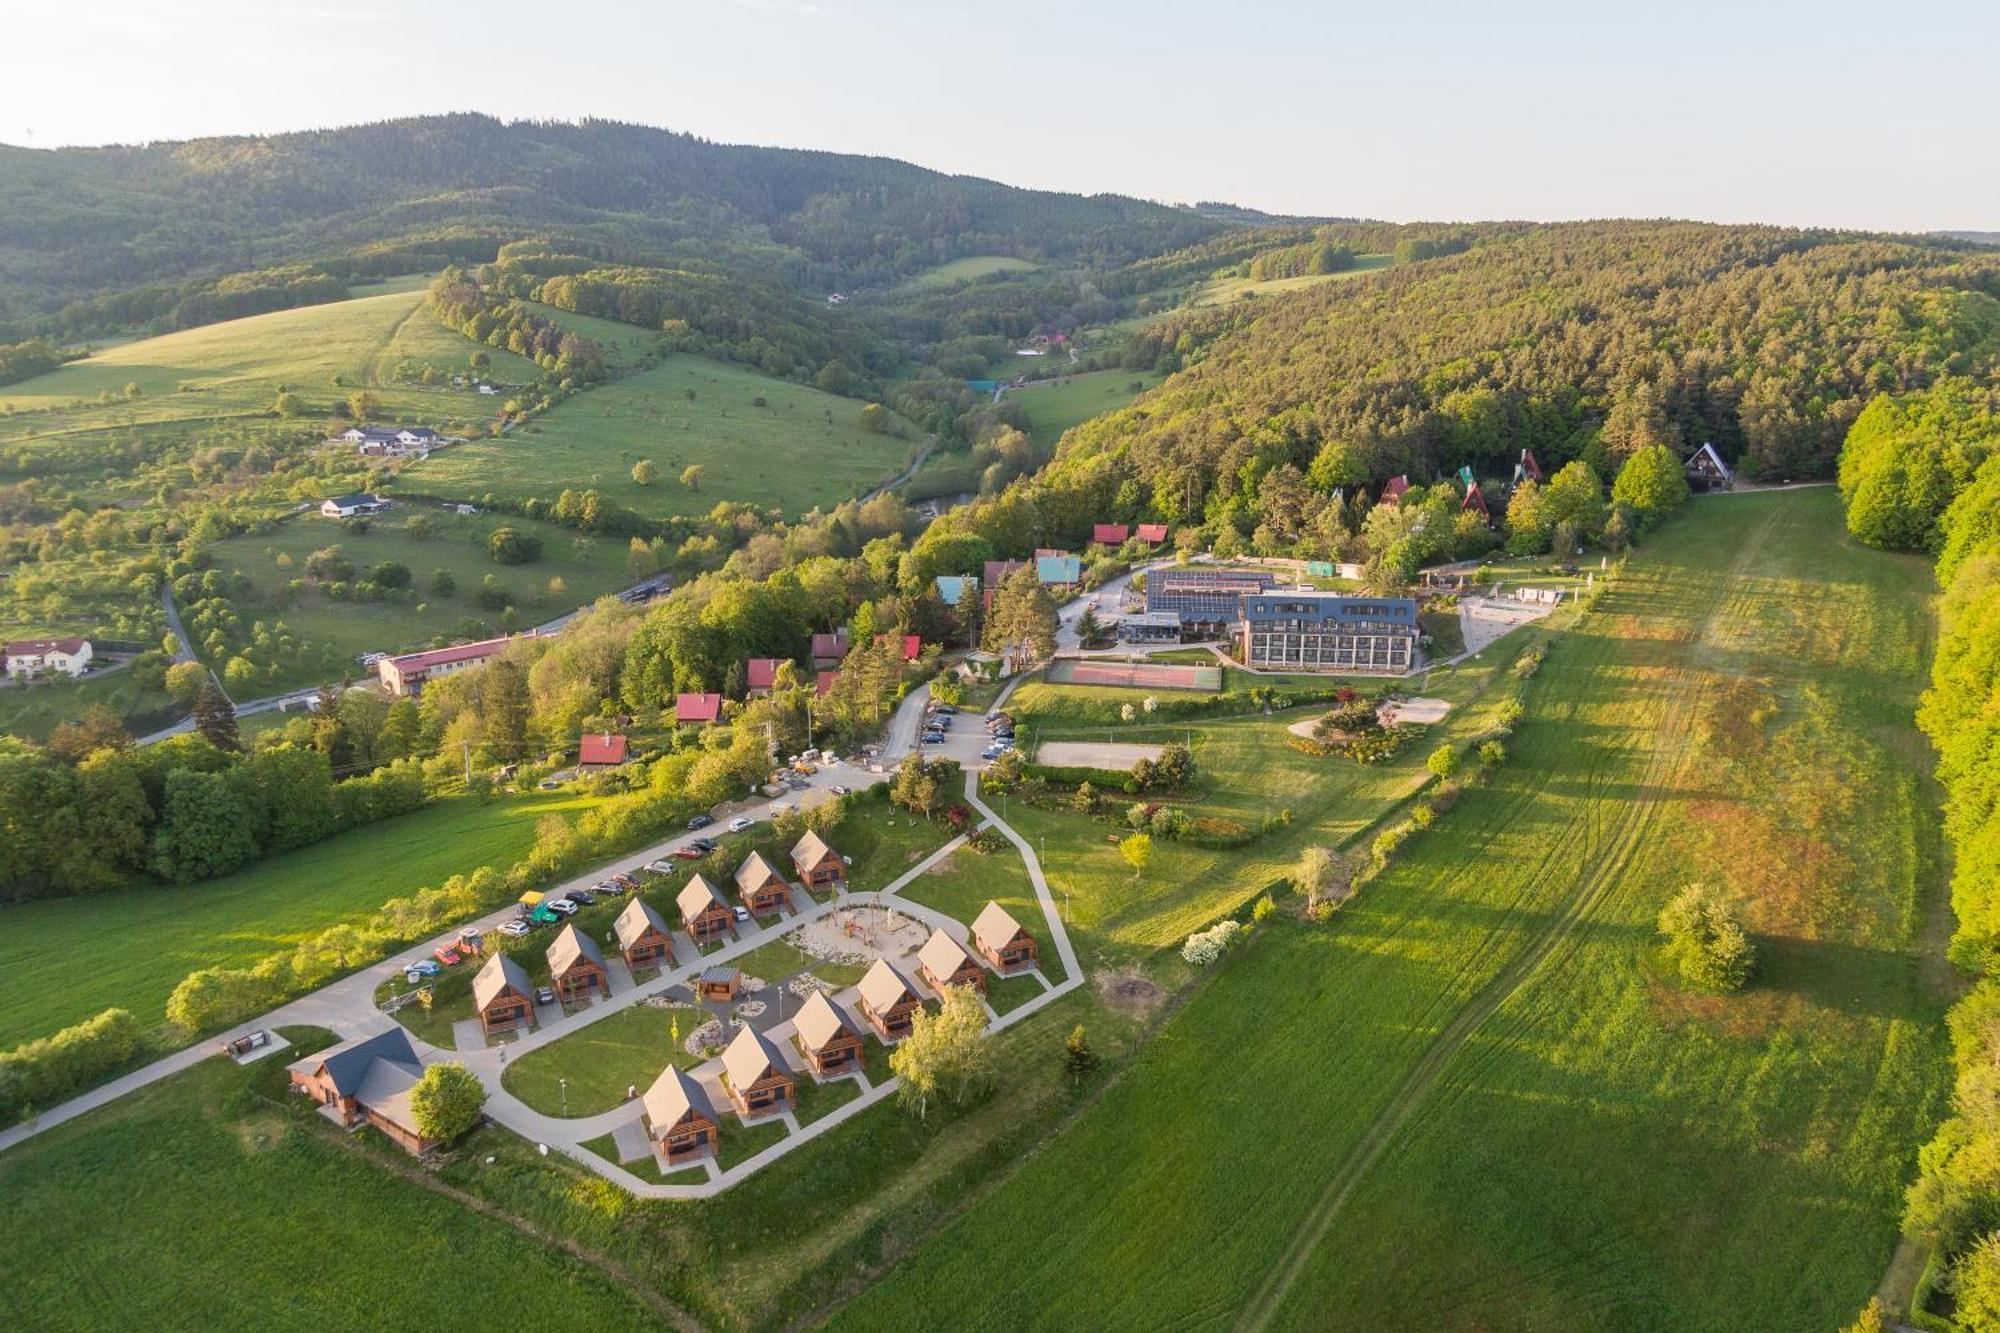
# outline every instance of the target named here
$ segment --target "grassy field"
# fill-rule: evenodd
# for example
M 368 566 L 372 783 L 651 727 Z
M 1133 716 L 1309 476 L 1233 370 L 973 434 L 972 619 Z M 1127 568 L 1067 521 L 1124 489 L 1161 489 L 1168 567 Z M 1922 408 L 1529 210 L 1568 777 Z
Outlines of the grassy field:
M 536 302 L 526 302 L 529 309 L 565 329 L 596 342 L 609 350 L 613 366 L 635 364 L 644 354 L 652 350 L 659 340 L 660 333 L 631 324 L 568 311 Z
M 247 629 L 256 620 L 275 628 L 278 621 L 319 649 L 303 659 L 276 663 L 278 674 L 249 688 L 252 695 L 361 672 L 353 657 L 366 651 L 399 651 L 425 646 L 438 638 L 474 638 L 501 634 L 503 613 L 478 607 L 473 596 L 490 574 L 515 606 L 517 627 L 525 629 L 629 585 L 625 546 L 616 538 L 584 535 L 550 524 L 504 515 L 463 516 L 432 506 L 409 502 L 371 520 L 366 533 L 347 532 L 339 522 L 308 513 L 283 522 L 272 532 L 246 534 L 209 547 L 218 570 L 242 573 L 251 583 L 249 592 L 231 598 Z M 309 554 L 335 544 L 356 568 L 358 577 L 384 561 L 401 564 L 411 572 L 414 584 L 403 597 L 375 601 L 333 600 L 317 589 L 289 594 L 288 582 L 303 577 Z M 502 525 L 539 538 L 542 554 L 530 564 L 496 565 L 486 551 L 487 538 Z M 456 592 L 438 597 L 429 584 L 438 569 L 451 574 Z M 420 514 L 432 533 L 421 540 L 409 533 L 407 523 Z
M 121 718 L 162 716 L 173 711 L 171 699 L 162 687 L 142 685 L 140 677 L 124 669 L 77 681 L 50 680 L 27 687 L 11 686 L 0 688 L 0 732 L 43 741 L 55 726 L 78 718 L 95 705 L 102 705 Z
M 290 1320 L 322 1328 L 424 1327 L 449 1310 L 449 1321 L 548 1327 L 583 1318 L 593 1330 L 658 1328 L 658 1316 L 591 1266 L 555 1247 L 383 1168 L 375 1155 L 339 1141 L 300 1098 L 283 1101 L 284 1053 L 248 1070 L 213 1060 L 0 1156 L 0 1187 L 11 1217 L 48 1245 L 33 1264 L 12 1264 L 1 1306 L 10 1327 L 58 1330 L 131 1327 L 251 1330 Z
M 998 902 L 1039 942 L 1041 967 L 1052 982 L 1061 983 L 1067 975 L 1053 946 L 1046 921 L 1021 859 L 1010 845 L 987 856 L 963 848 L 900 891 L 899 895 L 970 925 L 989 902 Z
M 907 1326 L 940 1290 L 983 1290 L 990 1301 L 963 1321 L 974 1327 L 1251 1327 L 1825 1329 L 1847 1320 L 1880 1280 L 1894 1246 L 1901 1187 L 1946 1090 L 1933 920 L 1941 905 L 1924 751 L 1908 722 L 1932 631 L 1922 562 L 1859 550 L 1842 535 L 1836 497 L 1824 491 L 1705 500 L 1650 541 L 1595 611 L 1552 645 L 1498 781 L 1472 792 L 1327 928 L 1283 920 L 1221 969 L 1082 1120 L 842 1314 L 837 1327 Z M 1728 1001 L 1691 997 L 1657 975 L 1651 923 L 1666 896 L 1699 878 L 1739 899 L 1763 960 L 1752 990 Z
M 337 922 L 364 917 L 384 902 L 485 864 L 505 866 L 532 844 L 535 820 L 554 811 L 572 812 L 590 804 L 589 798 L 540 794 L 485 803 L 450 799 L 411 814 L 370 825 L 207 883 L 183 887 L 149 887 L 68 900 L 47 900 L 0 908 L 0 1048 L 52 1032 L 111 1006 L 124 1006 L 146 1024 L 162 1023 L 165 998 L 188 972 L 202 966 L 246 964 Z
M 672 1038 L 676 1020 L 683 1039 L 707 1017 L 691 1008 L 668 1010 L 635 1004 L 508 1063 L 503 1078 L 506 1088 L 532 1107 L 549 1115 L 564 1115 L 564 1078 L 567 1082 L 567 1114 L 576 1118 L 598 1114 L 623 1104 L 627 1088 L 635 1086 L 643 1094 L 669 1062 L 686 1069 L 702 1062 Z
M 515 433 L 446 450 L 404 471 L 406 485 L 439 494 L 520 498 L 591 488 L 644 514 L 705 513 L 723 498 L 777 506 L 795 514 L 865 492 L 898 473 L 920 437 L 915 427 L 901 422 L 907 438 L 866 433 L 858 426 L 861 403 L 708 359 L 675 354 L 657 366 L 577 395 Z M 660 468 L 661 480 L 646 488 L 632 481 L 631 468 L 644 457 Z M 698 493 L 678 484 L 682 469 L 697 462 L 706 469 Z
M 908 280 L 904 287 L 915 289 L 938 289 L 952 286 L 997 274 L 1033 271 L 1040 266 L 1032 262 L 1008 256 L 988 255 L 962 257 L 929 269 Z
M 1190 301 L 1193 306 L 1218 305 L 1243 299 L 1271 297 L 1333 281 L 1351 278 L 1389 266 L 1394 258 L 1390 254 L 1359 255 L 1353 268 L 1337 273 L 1305 275 L 1286 278 L 1256 280 L 1246 277 L 1215 278 L 1204 282 Z
M 1163 377 L 1154 371 L 1103 370 L 1083 373 L 1051 381 L 1043 381 L 1009 393 L 1009 399 L 1029 415 L 1031 437 L 1043 448 L 1052 447 L 1065 431 L 1082 422 L 1130 404 L 1142 391 L 1155 387 Z

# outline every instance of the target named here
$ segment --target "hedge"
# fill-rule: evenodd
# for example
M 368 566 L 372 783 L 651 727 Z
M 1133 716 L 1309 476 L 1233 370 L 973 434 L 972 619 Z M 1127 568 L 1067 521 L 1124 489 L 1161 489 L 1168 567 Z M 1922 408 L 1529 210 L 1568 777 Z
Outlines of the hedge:
M 0 1053 L 0 1121 L 18 1120 L 29 1107 L 46 1107 L 95 1084 L 100 1078 L 128 1063 L 142 1048 L 145 1033 L 130 1011 L 115 1007 L 59 1032 Z

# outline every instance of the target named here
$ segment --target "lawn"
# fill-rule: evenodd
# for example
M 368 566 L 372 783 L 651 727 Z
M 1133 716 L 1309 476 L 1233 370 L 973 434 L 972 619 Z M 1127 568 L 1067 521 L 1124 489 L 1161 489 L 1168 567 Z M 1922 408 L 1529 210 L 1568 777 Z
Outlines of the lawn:
M 677 1022 L 681 1038 L 687 1037 L 706 1016 L 689 1006 L 668 1010 L 637 1003 L 594 1022 L 569 1035 L 508 1062 L 502 1080 L 507 1089 L 530 1106 L 549 1115 L 563 1115 L 563 1079 L 567 1080 L 567 1115 L 581 1118 L 612 1110 L 627 1100 L 627 1087 L 636 1087 L 642 1095 L 669 1063 L 688 1069 L 702 1062 L 689 1054 L 672 1035 Z
M 1357 255 L 1354 267 L 1340 272 L 1261 280 L 1244 277 L 1214 278 L 1202 283 L 1189 303 L 1195 306 L 1217 305 L 1249 298 L 1265 298 L 1313 287 L 1331 281 L 1351 278 L 1387 267 L 1393 262 L 1393 255 L 1383 253 Z
M 747 975 L 775 983 L 786 981 L 804 971 L 810 971 L 822 980 L 837 986 L 847 986 L 857 983 L 866 970 L 864 966 L 830 962 L 812 957 L 796 947 L 787 939 L 780 939 L 761 946 L 733 960 L 731 964 L 738 967 Z
M 485 803 L 457 798 L 349 832 L 217 880 L 185 887 L 153 886 L 66 900 L 42 900 L 0 909 L 0 1049 L 54 1031 L 115 1005 L 128 1008 L 146 1025 L 162 1023 L 167 996 L 187 973 L 202 966 L 247 964 L 340 921 L 362 919 L 383 903 L 485 864 L 505 867 L 528 849 L 540 816 L 589 806 L 589 798 L 540 794 Z
M 0 1155 L 0 1187 L 12 1223 L 30 1229 L 43 1246 L 33 1263 L 10 1264 L 4 1306 L 10 1327 L 58 1331 L 130 1327 L 254 1330 L 285 1321 L 327 1328 L 428 1326 L 448 1308 L 450 1323 L 553 1327 L 581 1318 L 593 1329 L 648 1329 L 660 1322 L 641 1302 L 584 1261 L 389 1171 L 330 1131 L 300 1098 L 283 1099 L 283 1053 L 245 1071 L 216 1059 Z
M 1144 391 L 1158 385 L 1164 377 L 1154 371 L 1101 370 L 1038 382 L 1009 393 L 1008 398 L 1029 416 L 1031 437 L 1044 449 L 1050 448 L 1070 427 L 1129 404 Z
M 163 688 L 142 683 L 143 678 L 128 670 L 118 670 L 77 680 L 50 680 L 27 687 L 11 686 L 0 688 L 0 732 L 43 741 L 57 725 L 80 718 L 88 709 L 101 704 L 122 719 L 149 720 L 161 724 L 179 712 Z
M 1941 987 L 1928 920 L 1942 908 L 1925 751 L 1909 723 L 1931 636 L 1923 563 L 1861 550 L 1845 538 L 1830 491 L 1700 501 L 1635 555 L 1626 579 L 1549 649 L 1497 782 L 1471 792 L 1326 928 L 1282 918 L 1220 969 L 1083 1119 L 845 1311 L 836 1327 L 907 1326 L 940 1290 L 983 1290 L 990 1302 L 964 1321 L 974 1327 L 1324 1326 L 1363 1322 L 1422 1328 L 1822 1329 L 1848 1320 L 1881 1279 L 1896 1241 L 1901 1189 L 1946 1092 Z M 1739 900 L 1763 961 L 1751 990 L 1726 1001 L 1685 995 L 1653 966 L 1652 920 L 1666 897 L 1692 879 L 1717 883 Z M 1171 1218 L 1171 1238 L 1133 1218 Z
M 1039 942 L 1041 964 L 1053 982 L 1062 982 L 1066 974 L 1054 948 L 1046 920 L 1019 855 L 1010 843 L 997 852 L 983 855 L 963 848 L 904 888 L 898 895 L 970 925 L 989 902 L 998 902 Z
M 563 489 L 592 489 L 647 516 L 706 513 L 724 499 L 778 507 L 794 515 L 866 492 L 899 472 L 922 438 L 915 426 L 898 421 L 905 438 L 863 431 L 858 423 L 862 403 L 695 355 L 672 355 L 654 367 L 581 393 L 511 434 L 446 449 L 403 472 L 407 487 L 478 501 L 482 496 L 554 498 Z M 661 472 L 657 483 L 640 487 L 630 473 L 641 458 L 652 460 Z M 679 484 L 679 475 L 691 463 L 705 468 L 698 492 Z
M 731 1112 L 724 1112 L 716 1155 L 717 1164 L 725 1170 L 761 1152 L 787 1137 L 789 1131 L 782 1119 L 774 1118 L 747 1127 Z
M 961 257 L 926 270 L 909 279 L 904 285 L 912 289 L 938 289 L 954 286 L 1000 273 L 1029 272 L 1041 267 L 1035 263 L 1009 256 L 984 255 Z
M 800 1072 L 797 1078 L 795 1116 L 802 1126 L 811 1124 L 860 1096 L 862 1091 L 858 1082 L 850 1078 L 837 1078 L 824 1083 L 816 1082 L 808 1073 Z

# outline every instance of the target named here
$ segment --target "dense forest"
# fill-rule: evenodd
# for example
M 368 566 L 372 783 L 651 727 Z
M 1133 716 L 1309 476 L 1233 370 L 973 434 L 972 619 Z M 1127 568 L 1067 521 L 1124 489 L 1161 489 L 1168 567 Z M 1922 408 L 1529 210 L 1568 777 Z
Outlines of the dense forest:
M 336 279 L 489 259 L 505 242 L 536 233 L 597 242 L 635 263 L 698 259 L 822 291 L 905 275 L 962 255 L 991 253 L 1116 265 L 1193 243 L 1224 225 L 1196 212 L 1111 195 L 1083 196 L 1020 189 L 880 158 L 719 144 L 659 129 L 594 120 L 575 124 L 501 121 L 468 113 L 283 135 L 54 151 L 0 147 L 0 330 L 112 292 L 152 285 L 153 319 L 197 291 L 174 284 L 315 259 Z

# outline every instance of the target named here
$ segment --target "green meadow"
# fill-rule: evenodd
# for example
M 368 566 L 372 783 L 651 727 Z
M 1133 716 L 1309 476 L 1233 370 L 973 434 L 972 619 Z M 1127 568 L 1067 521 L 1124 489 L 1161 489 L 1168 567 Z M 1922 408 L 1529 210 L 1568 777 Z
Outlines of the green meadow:
M 908 280 L 903 286 L 914 289 L 941 289 L 1002 273 L 1028 272 L 1040 268 L 1039 264 L 1009 256 L 985 255 L 958 258 L 924 271 Z
M 1155 371 L 1102 370 L 1082 373 L 1055 380 L 1040 381 L 1009 393 L 1008 398 L 1029 416 L 1031 437 L 1044 449 L 1051 448 L 1064 432 L 1083 422 L 1128 405 L 1143 392 L 1158 385 L 1163 377 Z
M 1393 254 L 1367 254 L 1357 256 L 1354 267 L 1340 272 L 1258 280 L 1244 276 L 1211 278 L 1199 286 L 1189 303 L 1195 306 L 1219 305 L 1249 298 L 1271 297 L 1320 285 L 1327 282 L 1348 279 L 1388 267 L 1393 261 Z

